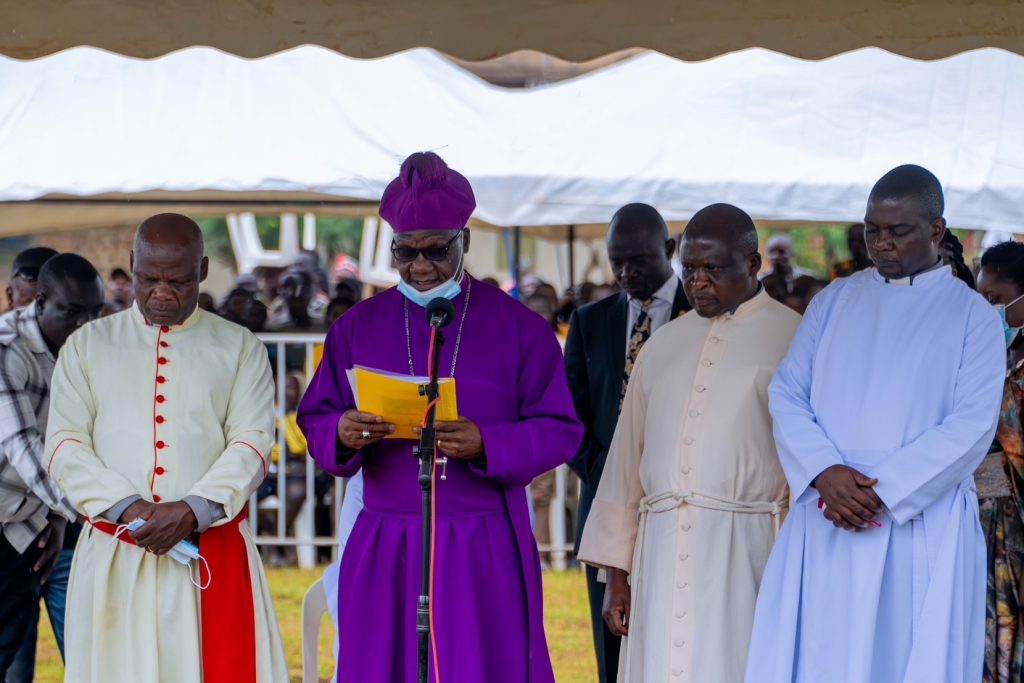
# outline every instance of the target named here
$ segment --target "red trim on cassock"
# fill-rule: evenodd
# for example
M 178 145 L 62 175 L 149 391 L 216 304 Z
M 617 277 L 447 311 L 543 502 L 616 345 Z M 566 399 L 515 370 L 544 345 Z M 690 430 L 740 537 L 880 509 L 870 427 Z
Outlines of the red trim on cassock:
M 154 473 L 150 477 L 150 482 L 149 482 L 151 493 L 155 493 L 155 483 L 156 479 L 155 470 L 159 465 L 159 460 L 158 449 L 155 444 L 158 438 L 157 430 L 158 426 L 156 420 L 159 401 L 156 399 L 160 394 L 160 382 L 154 380 L 153 422 L 153 440 L 154 444 L 153 455 L 153 467 Z M 160 376 L 160 365 L 159 360 L 161 352 L 161 348 L 160 344 L 164 333 L 165 327 L 161 326 L 158 330 L 156 345 L 156 369 L 154 377 Z
M 81 444 L 81 440 L 70 438 L 65 438 L 58 443 L 53 452 L 49 461 L 47 470 L 48 474 L 52 474 L 51 472 L 53 461 L 59 449 L 67 442 L 73 442 Z
M 227 524 L 210 528 L 199 535 L 199 550 L 209 567 L 210 574 L 206 574 L 206 566 L 200 563 L 200 584 L 209 581 L 209 587 L 201 592 L 201 616 L 203 679 L 210 682 L 257 683 L 256 634 L 253 579 L 249 568 L 248 549 L 239 527 L 247 517 L 247 507 Z M 112 536 L 116 533 L 117 525 L 104 521 L 90 521 L 95 528 Z M 134 539 L 127 532 L 117 536 L 119 540 L 136 546 Z
M 260 453 L 260 451 L 250 444 L 243 441 L 237 440 L 232 442 L 232 444 L 238 444 L 243 445 L 249 448 L 257 454 L 261 460 L 265 478 L 269 472 L 266 458 Z

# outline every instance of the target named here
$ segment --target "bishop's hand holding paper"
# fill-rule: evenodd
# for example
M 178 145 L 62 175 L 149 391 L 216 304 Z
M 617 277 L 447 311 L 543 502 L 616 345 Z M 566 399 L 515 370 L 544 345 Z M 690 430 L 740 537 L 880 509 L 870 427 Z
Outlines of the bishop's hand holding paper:
M 353 452 L 376 443 L 394 433 L 396 428 L 394 424 L 385 422 L 381 416 L 353 409 L 345 412 L 338 424 L 338 438 L 347 449 Z

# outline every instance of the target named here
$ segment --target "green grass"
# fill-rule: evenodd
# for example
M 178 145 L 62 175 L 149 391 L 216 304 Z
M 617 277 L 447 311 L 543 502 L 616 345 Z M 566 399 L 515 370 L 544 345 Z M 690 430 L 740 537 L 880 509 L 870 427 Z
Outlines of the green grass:
M 571 570 L 563 573 L 546 572 L 544 576 L 546 633 L 557 679 L 560 683 L 590 683 L 596 679 L 592 650 L 585 580 L 581 571 Z M 301 603 L 306 590 L 321 574 L 323 570 L 269 569 L 268 576 L 293 681 L 301 681 Z M 36 682 L 41 683 L 58 683 L 63 680 L 63 669 L 53 636 L 43 610 L 37 656 Z M 320 643 L 320 676 L 328 680 L 333 668 L 332 660 L 334 628 L 326 614 L 322 623 Z

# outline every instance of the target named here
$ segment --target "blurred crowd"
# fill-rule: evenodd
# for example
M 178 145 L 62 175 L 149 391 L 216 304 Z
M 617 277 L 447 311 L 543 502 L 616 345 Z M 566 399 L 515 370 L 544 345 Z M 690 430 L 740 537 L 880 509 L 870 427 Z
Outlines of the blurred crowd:
M 344 253 L 338 256 L 329 275 L 317 251 L 303 250 L 289 267 L 257 267 L 254 272 L 239 275 L 234 286 L 219 303 L 208 293 L 201 294 L 200 307 L 218 314 L 255 332 L 323 332 L 339 317 L 361 299 L 362 293 L 358 263 Z

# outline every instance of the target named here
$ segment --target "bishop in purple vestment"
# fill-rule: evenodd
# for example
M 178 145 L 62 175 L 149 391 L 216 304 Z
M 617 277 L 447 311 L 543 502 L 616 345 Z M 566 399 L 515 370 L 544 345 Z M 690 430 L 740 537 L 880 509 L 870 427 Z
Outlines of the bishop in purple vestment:
M 423 305 L 437 295 L 451 299 L 455 311 L 440 360 L 440 375 L 456 377 L 460 421 L 438 424 L 438 449 L 448 457 L 445 479 L 435 478 L 436 504 L 434 614 L 437 666 L 441 681 L 455 683 L 550 682 L 554 680 L 543 628 L 542 587 L 538 553 L 530 527 L 525 487 L 538 475 L 568 461 L 576 452 L 582 433 L 567 388 L 561 350 L 546 321 L 502 292 L 465 274 L 462 264 L 470 233 L 464 228 L 475 205 L 469 182 L 432 153 L 410 156 L 382 198 L 381 214 L 396 231 L 393 251 L 403 283 L 352 308 L 328 332 L 323 360 L 300 406 L 298 422 L 308 439 L 311 455 L 325 470 L 341 477 L 364 471 L 364 505 L 342 557 L 339 584 L 339 680 L 402 683 L 415 682 L 417 657 L 416 602 L 420 591 L 421 497 L 413 440 L 385 439 L 392 427 L 378 417 L 359 412 L 345 372 L 356 365 L 402 374 L 427 376 L 430 330 Z M 431 654 L 431 681 L 436 666 Z

